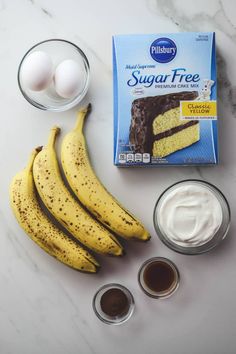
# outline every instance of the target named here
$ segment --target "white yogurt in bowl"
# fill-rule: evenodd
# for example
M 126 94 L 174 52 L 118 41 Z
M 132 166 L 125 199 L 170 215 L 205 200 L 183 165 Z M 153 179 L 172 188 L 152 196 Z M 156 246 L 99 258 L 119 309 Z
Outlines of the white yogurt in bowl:
M 225 237 L 229 227 L 230 215 L 230 211 L 228 203 L 222 193 L 214 186 L 206 182 L 198 180 L 186 180 L 175 184 L 166 190 L 157 201 L 154 211 L 154 225 L 157 233 L 161 240 L 169 247 L 178 252 L 188 254 L 196 254 L 206 252 L 213 248 Z

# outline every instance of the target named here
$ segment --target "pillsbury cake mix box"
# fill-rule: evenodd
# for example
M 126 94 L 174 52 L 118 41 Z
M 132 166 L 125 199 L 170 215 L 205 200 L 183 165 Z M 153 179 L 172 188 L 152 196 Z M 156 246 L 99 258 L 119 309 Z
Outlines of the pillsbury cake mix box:
M 176 33 L 172 34 L 118 35 L 113 37 L 113 73 L 114 95 L 114 163 L 118 166 L 148 166 L 171 165 L 196 165 L 217 164 L 218 160 L 216 82 L 215 33 Z

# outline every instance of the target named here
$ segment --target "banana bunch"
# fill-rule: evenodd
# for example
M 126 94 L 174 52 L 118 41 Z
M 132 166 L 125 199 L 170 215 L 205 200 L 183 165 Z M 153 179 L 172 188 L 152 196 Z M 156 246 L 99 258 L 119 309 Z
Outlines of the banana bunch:
M 62 178 L 55 150 L 55 142 L 61 128 L 52 127 L 47 144 L 44 148 L 38 148 L 33 151 L 27 166 L 13 178 L 10 188 L 10 196 L 12 209 L 20 225 L 30 237 L 45 251 L 67 265 L 81 271 L 94 273 L 100 268 L 95 258 L 79 245 L 77 240 L 91 250 L 104 255 L 122 256 L 124 251 L 115 234 L 128 239 L 138 239 L 144 241 L 148 240 L 150 236 L 143 226 L 134 216 L 121 206 L 119 202 L 108 192 L 96 176 L 91 166 L 87 152 L 86 142 L 83 133 L 84 120 L 90 110 L 90 105 L 78 113 L 78 119 L 75 127 L 63 140 L 61 151 L 61 157 L 62 165 L 67 182 L 74 193 L 75 198 L 70 192 Z M 40 206 L 36 194 L 36 190 L 47 209 L 54 217 L 72 236 L 68 236 L 51 222 Z
M 43 212 L 37 201 L 35 191 L 32 169 L 34 160 L 40 149 L 38 148 L 33 151 L 27 166 L 13 178 L 10 187 L 10 199 L 12 208 L 17 220 L 21 226 L 30 237 L 34 241 L 45 251 L 63 263 L 75 269 L 86 272 L 95 273 L 99 266 L 96 260 L 86 251 L 82 248 L 74 241 L 67 236 L 54 225 Z
M 86 142 L 83 133 L 83 127 L 85 118 L 91 109 L 90 103 L 86 108 L 81 110 L 78 114 L 77 122 L 74 129 L 66 135 L 62 142 L 61 155 L 62 166 L 67 180 L 71 188 L 82 204 L 103 224 L 116 234 L 126 239 L 138 239 L 144 241 L 148 240 L 150 236 L 143 226 L 131 213 L 121 206 L 119 202 L 110 194 L 98 179 L 91 166 L 87 152 Z

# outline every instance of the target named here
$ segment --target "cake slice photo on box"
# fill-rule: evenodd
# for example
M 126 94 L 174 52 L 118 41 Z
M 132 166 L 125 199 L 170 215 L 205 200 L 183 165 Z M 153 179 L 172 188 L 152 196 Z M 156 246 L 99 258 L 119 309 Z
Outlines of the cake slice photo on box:
M 198 91 L 185 91 L 162 95 L 136 99 L 132 102 L 131 113 L 131 121 L 129 138 L 133 151 L 140 153 L 150 153 L 151 156 L 161 158 L 169 155 L 177 151 L 185 148 L 199 141 L 200 137 L 199 120 L 185 120 L 180 118 L 180 102 L 185 100 L 189 101 L 196 100 L 199 96 Z

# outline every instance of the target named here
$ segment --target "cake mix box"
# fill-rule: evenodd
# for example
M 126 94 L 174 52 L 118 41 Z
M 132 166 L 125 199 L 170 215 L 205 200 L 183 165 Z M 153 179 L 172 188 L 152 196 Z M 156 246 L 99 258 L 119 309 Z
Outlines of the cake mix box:
M 217 109 L 215 39 L 215 33 L 175 33 L 173 34 L 119 35 L 113 36 L 113 73 L 114 95 L 114 164 L 118 166 L 140 166 L 218 164 L 217 117 Z

